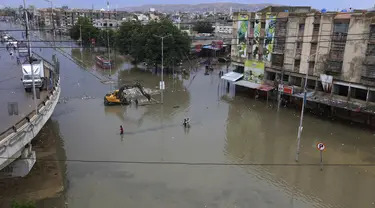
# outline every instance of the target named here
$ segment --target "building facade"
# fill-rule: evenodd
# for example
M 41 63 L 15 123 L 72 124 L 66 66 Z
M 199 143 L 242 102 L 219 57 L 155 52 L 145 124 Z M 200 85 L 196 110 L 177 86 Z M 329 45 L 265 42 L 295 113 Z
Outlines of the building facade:
M 271 85 L 277 87 L 281 90 L 288 89 L 286 93 L 292 96 L 300 96 L 303 90 L 306 73 L 308 78 L 307 87 L 310 93 L 308 100 L 313 100 L 323 104 L 372 113 L 375 111 L 375 12 L 371 11 L 339 12 L 320 12 L 307 7 L 268 7 L 257 12 L 239 12 L 233 14 L 233 36 L 231 54 L 232 63 L 238 67 L 238 71 L 243 73 L 246 81 Z
M 70 27 L 77 23 L 79 17 L 86 17 L 90 19 L 94 24 L 100 24 L 100 22 L 111 22 L 111 24 L 115 25 L 114 21 L 120 21 L 125 19 L 129 17 L 128 12 L 118 11 L 107 11 L 103 9 L 99 10 L 87 9 L 79 9 L 57 8 L 53 8 L 53 14 L 51 8 L 46 8 L 42 9 L 38 9 L 37 15 L 38 14 L 37 18 L 39 19 L 39 23 L 47 27 L 52 27 L 52 17 L 55 27 Z

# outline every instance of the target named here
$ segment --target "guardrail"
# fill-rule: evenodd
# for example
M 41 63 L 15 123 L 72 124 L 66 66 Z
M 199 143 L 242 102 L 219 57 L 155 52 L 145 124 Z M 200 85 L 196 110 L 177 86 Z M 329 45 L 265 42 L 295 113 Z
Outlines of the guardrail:
M 34 110 L 30 112 L 30 113 L 20 120 L 15 124 L 0 134 L 0 142 L 7 137 L 12 134 L 18 132 L 18 128 L 19 129 L 25 125 L 25 124 L 30 123 L 31 118 L 32 118 L 35 116 L 39 116 Z M 49 90 L 46 97 L 38 106 L 38 110 L 40 113 L 42 109 L 46 107 L 46 104 L 49 100 L 50 102 L 51 97 L 54 93 L 56 91 L 56 87 L 59 85 L 59 81 L 57 82 L 55 82 L 55 86 L 53 86 L 52 90 Z

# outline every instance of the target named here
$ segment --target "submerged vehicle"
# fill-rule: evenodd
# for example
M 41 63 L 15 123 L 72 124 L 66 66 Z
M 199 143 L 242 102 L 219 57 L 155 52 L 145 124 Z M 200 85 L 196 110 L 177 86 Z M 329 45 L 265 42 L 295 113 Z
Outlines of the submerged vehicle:
M 139 90 L 143 96 L 147 98 L 148 101 L 151 101 L 151 95 L 145 92 L 142 86 L 139 82 L 134 83 L 136 84 L 128 85 L 124 85 L 120 88 L 111 93 L 105 95 L 104 100 L 104 104 L 107 105 L 114 104 L 129 105 L 133 100 L 137 105 L 138 101 L 137 98 L 133 97 L 135 96 L 132 97 L 128 91 L 133 88 L 139 89 Z
M 108 68 L 113 67 L 114 61 L 112 60 L 110 60 L 102 56 L 97 56 L 95 57 L 96 63 L 99 66 L 103 69 L 110 69 Z

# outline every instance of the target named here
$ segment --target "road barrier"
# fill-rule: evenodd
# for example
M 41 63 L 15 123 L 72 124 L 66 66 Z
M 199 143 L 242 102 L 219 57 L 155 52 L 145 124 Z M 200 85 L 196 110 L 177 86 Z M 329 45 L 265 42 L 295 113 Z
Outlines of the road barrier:
M 0 147 L 3 140 L 11 135 L 16 134 L 20 131 L 17 131 L 22 128 L 26 125 L 31 125 L 31 120 L 35 120 L 38 117 L 43 116 L 43 113 L 45 109 L 50 109 L 48 108 L 51 104 L 51 97 L 55 94 L 56 90 L 56 87 L 59 87 L 59 79 L 58 81 L 52 89 L 53 90 L 48 91 L 48 94 L 38 106 L 38 108 L 39 114 L 36 114 L 35 110 L 32 111 L 27 115 L 15 124 L 0 134 Z M 0 153 L 1 151 L 1 146 L 0 148 Z

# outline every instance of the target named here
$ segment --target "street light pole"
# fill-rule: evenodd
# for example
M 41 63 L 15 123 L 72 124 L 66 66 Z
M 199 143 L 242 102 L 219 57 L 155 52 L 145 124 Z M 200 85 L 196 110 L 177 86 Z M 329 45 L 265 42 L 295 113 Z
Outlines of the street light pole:
M 161 42 L 162 58 L 161 73 L 161 77 L 160 88 L 162 88 L 161 91 L 161 102 L 163 105 L 163 101 L 164 97 L 163 98 L 164 84 L 163 74 L 164 68 L 164 38 L 170 37 L 171 35 L 172 34 L 167 34 L 169 35 L 161 36 L 153 35 L 156 37 L 161 38 Z
M 298 130 L 297 143 L 297 148 L 295 161 L 298 162 L 299 158 L 300 148 L 301 135 L 303 128 L 303 120 L 305 105 L 307 98 L 307 87 L 308 75 L 308 71 L 306 71 L 306 74 L 304 86 L 304 94 L 302 108 L 301 110 L 300 123 Z
M 108 16 L 108 20 L 106 25 L 107 27 L 107 39 L 108 51 L 109 67 L 109 71 L 110 87 L 110 91 L 112 91 L 112 64 L 111 59 L 110 48 L 109 33 L 109 29 L 108 27 L 110 14 L 109 5 L 109 1 L 107 1 L 107 6 Z
M 51 0 L 45 0 L 45 1 L 50 3 L 51 5 L 51 18 L 53 29 L 53 45 L 55 46 L 55 26 L 54 22 L 53 9 L 53 1 Z M 55 47 L 53 48 L 55 49 Z
M 26 24 L 26 35 L 28 46 L 28 56 L 31 69 L 32 83 L 32 87 L 34 99 L 34 105 L 36 114 L 38 114 L 38 109 L 36 93 L 35 86 L 34 71 L 33 67 L 33 63 L 31 47 L 30 39 L 29 34 L 29 29 L 28 25 L 29 25 L 28 17 L 28 13 L 26 9 L 26 0 L 23 0 L 25 16 Z

